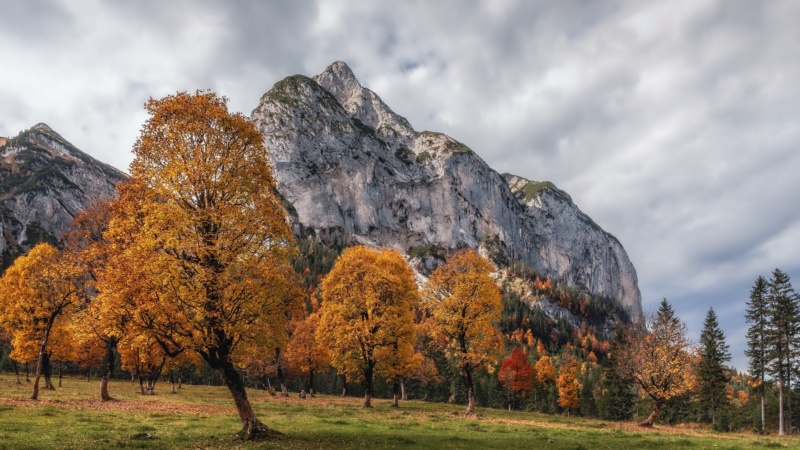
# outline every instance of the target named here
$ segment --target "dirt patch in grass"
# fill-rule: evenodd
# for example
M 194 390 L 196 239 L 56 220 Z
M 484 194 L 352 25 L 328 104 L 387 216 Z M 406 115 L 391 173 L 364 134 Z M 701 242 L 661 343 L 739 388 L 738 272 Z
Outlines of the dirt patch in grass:
M 115 400 L 104 402 L 97 400 L 69 400 L 49 399 L 33 400 L 25 398 L 0 398 L 0 405 L 5 405 L 17 407 L 31 407 L 35 408 L 46 407 L 52 407 L 76 410 L 107 411 L 132 411 L 157 414 L 207 415 L 228 415 L 237 413 L 235 408 L 209 405 L 184 403 L 174 403 L 155 400 L 151 401 L 131 400 Z

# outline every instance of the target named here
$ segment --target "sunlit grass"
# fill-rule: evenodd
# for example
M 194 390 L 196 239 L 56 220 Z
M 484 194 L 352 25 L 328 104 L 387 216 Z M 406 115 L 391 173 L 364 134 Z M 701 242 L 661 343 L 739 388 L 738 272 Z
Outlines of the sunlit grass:
M 99 382 L 67 378 L 60 390 L 42 392 L 40 401 L 29 401 L 31 383 L 17 385 L 14 376 L 0 374 L 0 449 L 37 448 L 218 448 L 372 448 L 527 448 L 567 449 L 690 448 L 728 449 L 751 448 L 800 448 L 800 440 L 795 438 L 762 437 L 751 434 L 715 434 L 705 430 L 683 430 L 660 426 L 654 431 L 643 430 L 632 424 L 621 424 L 590 419 L 482 409 L 479 416 L 464 417 L 462 406 L 414 401 L 402 402 L 399 409 L 391 408 L 389 400 L 374 400 L 375 408 L 366 411 L 360 405 L 360 399 L 323 396 L 308 399 L 271 397 L 264 391 L 249 391 L 250 398 L 259 416 L 268 426 L 284 434 L 278 438 L 263 442 L 243 443 L 232 438 L 240 424 L 228 392 L 223 387 L 185 386 L 178 395 L 169 394 L 169 384 L 158 384 L 156 396 L 140 396 L 137 383 L 113 381 L 109 389 L 116 402 L 101 403 L 98 399 Z

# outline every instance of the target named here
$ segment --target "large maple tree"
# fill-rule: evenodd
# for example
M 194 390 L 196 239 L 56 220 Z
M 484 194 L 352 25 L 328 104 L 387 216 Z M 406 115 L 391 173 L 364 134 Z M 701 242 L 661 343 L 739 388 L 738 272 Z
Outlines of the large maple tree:
M 455 368 L 463 374 L 467 390 L 468 404 L 466 413 L 473 413 L 475 408 L 473 376 L 476 371 L 484 369 L 491 371 L 497 363 L 504 346 L 498 324 L 502 314 L 501 293 L 489 274 L 494 269 L 489 262 L 472 250 L 465 250 L 452 255 L 446 263 L 432 273 L 423 293 L 428 334 L 433 337 L 433 342 L 443 350 Z
M 343 252 L 322 284 L 322 304 L 320 310 L 320 323 L 316 334 L 319 341 L 328 345 L 331 351 L 332 365 L 349 380 L 363 380 L 365 389 L 364 406 L 371 407 L 374 375 L 380 374 L 392 379 L 396 374 L 393 369 L 414 355 L 415 333 L 412 310 L 418 306 L 419 296 L 414 273 L 400 254 L 393 250 L 375 250 L 361 246 L 349 248 Z
M 203 90 L 192 94 L 180 93 L 146 103 L 149 116 L 133 149 L 135 157 L 131 165 L 131 179 L 120 199 L 126 213 L 112 216 L 107 233 L 109 242 L 127 242 L 114 250 L 98 279 L 100 294 L 110 304 L 123 305 L 130 313 L 130 326 L 147 333 L 170 357 L 186 349 L 198 353 L 212 368 L 219 371 L 234 400 L 243 428 L 239 436 L 245 439 L 262 437 L 271 431 L 255 416 L 236 363 L 285 331 L 284 320 L 289 305 L 294 301 L 287 286 L 292 280 L 287 269 L 294 241 L 277 191 L 262 136 L 243 115 L 228 112 L 225 99 Z
M 46 243 L 42 243 L 35 246 L 27 255 L 17 258 L 13 264 L 0 279 L 0 322 L 12 335 L 12 346 L 16 349 L 12 356 L 28 361 L 33 358 L 21 356 L 25 353 L 36 356 L 37 364 L 32 399 L 38 399 L 40 378 L 47 370 L 48 387 L 53 386 L 49 381 L 49 359 L 52 352 L 51 345 L 59 335 L 68 332 L 67 318 L 74 312 L 80 300 L 78 293 L 80 288 L 80 273 L 76 266 L 62 256 L 59 250 Z

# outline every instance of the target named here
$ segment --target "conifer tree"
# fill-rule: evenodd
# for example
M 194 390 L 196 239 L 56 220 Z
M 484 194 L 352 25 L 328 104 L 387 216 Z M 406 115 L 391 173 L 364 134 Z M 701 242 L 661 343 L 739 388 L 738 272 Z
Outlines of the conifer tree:
M 703 330 L 700 337 L 700 359 L 697 370 L 700 406 L 704 414 L 711 419 L 712 423 L 716 424 L 718 412 L 727 404 L 726 387 L 730 380 L 724 363 L 730 360 L 729 346 L 725 342 L 724 332 L 719 327 L 717 317 L 714 311 L 710 307 L 705 320 Z
M 779 435 L 784 435 L 787 424 L 791 423 L 791 404 L 784 397 L 785 387 L 791 388 L 792 361 L 798 333 L 798 317 L 800 310 L 797 297 L 791 285 L 789 276 L 779 269 L 775 269 L 768 285 L 767 303 L 768 321 L 771 326 L 767 330 L 767 358 L 770 362 L 768 366 L 768 373 L 777 378 L 779 397 Z M 791 427 L 788 428 L 791 433 Z
M 769 363 L 768 354 L 768 330 L 770 326 L 768 321 L 767 296 L 768 282 L 762 275 L 756 279 L 747 303 L 746 316 L 747 323 L 751 324 L 747 333 L 748 340 L 746 354 L 749 360 L 748 370 L 751 376 L 758 381 L 757 391 L 760 395 L 761 413 L 761 434 L 766 433 L 766 418 L 765 407 L 766 377 Z

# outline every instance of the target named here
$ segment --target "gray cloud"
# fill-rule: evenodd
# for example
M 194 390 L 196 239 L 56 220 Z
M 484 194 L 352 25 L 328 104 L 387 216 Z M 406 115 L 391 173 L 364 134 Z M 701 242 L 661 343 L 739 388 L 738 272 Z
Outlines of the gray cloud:
M 444 131 L 470 146 L 499 171 L 552 181 L 569 192 L 580 207 L 623 242 L 637 268 L 646 307 L 668 297 L 696 335 L 708 307 L 714 305 L 733 345 L 737 366 L 743 368 L 743 306 L 753 279 L 777 266 L 800 277 L 800 231 L 800 152 L 800 104 L 799 3 L 788 1 L 626 2 L 604 1 L 390 1 L 259 2 L 255 1 L 99 2 L 88 8 L 75 1 L 27 2 L 0 0 L 5 19 L 0 35 L 4 67 L 0 74 L 0 135 L 13 134 L 36 123 L 47 122 L 68 139 L 100 159 L 125 169 L 131 158 L 129 150 L 145 117 L 141 106 L 148 97 L 208 87 L 230 97 L 230 107 L 248 114 L 269 86 L 288 74 L 316 74 L 336 59 L 346 60 L 359 78 L 416 128 Z

